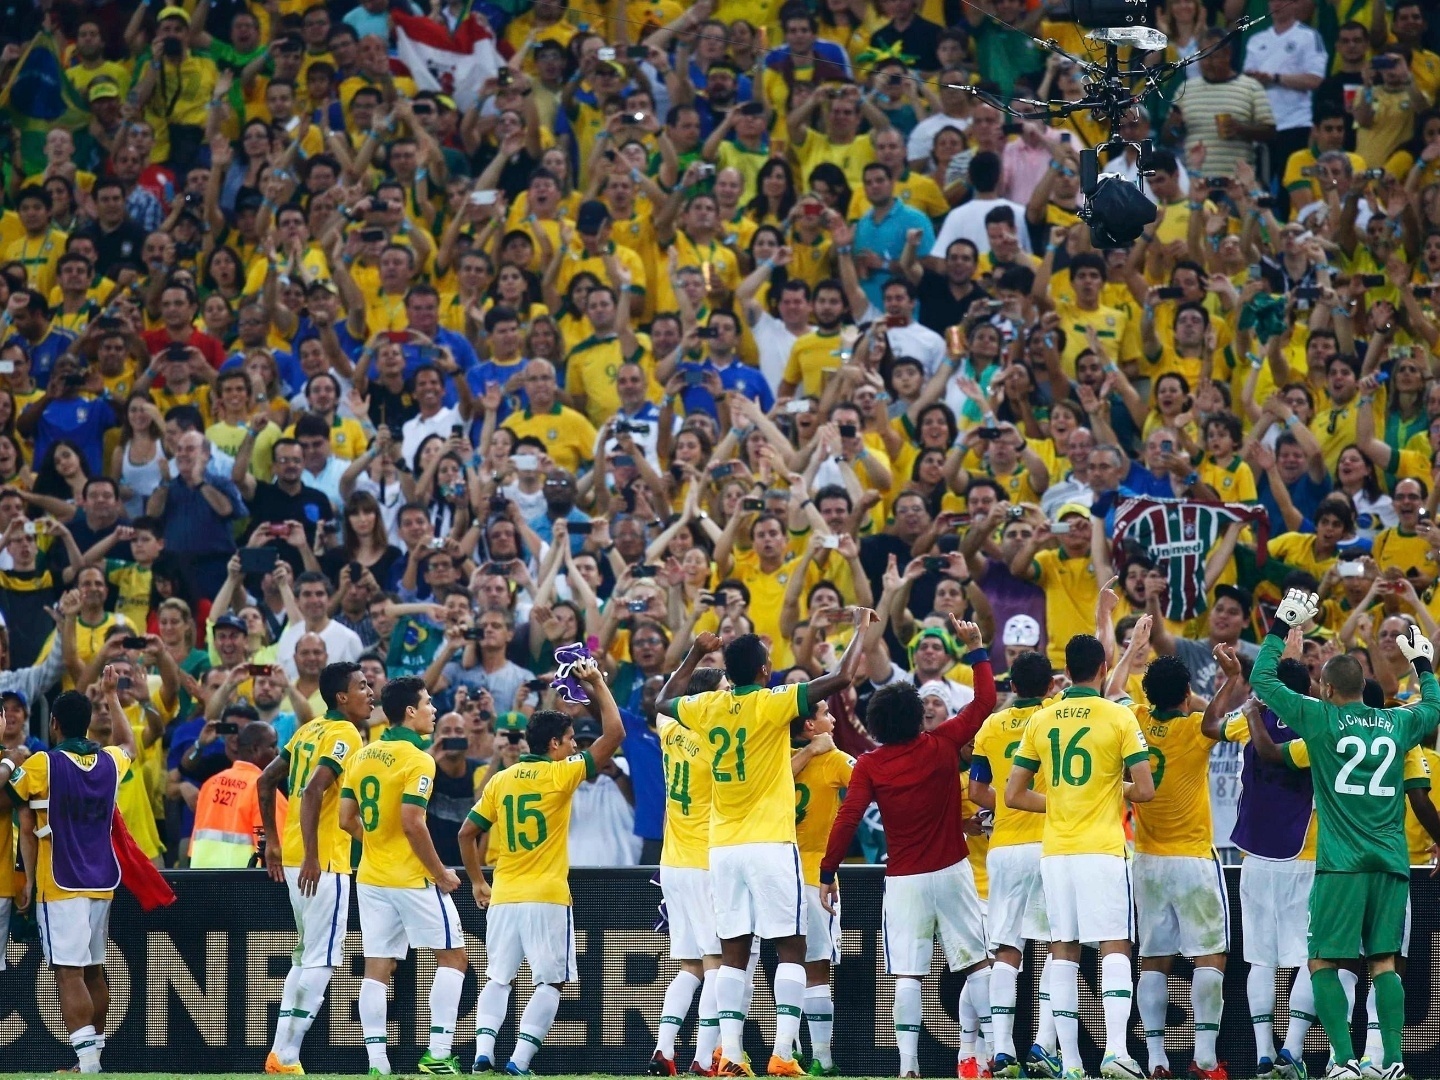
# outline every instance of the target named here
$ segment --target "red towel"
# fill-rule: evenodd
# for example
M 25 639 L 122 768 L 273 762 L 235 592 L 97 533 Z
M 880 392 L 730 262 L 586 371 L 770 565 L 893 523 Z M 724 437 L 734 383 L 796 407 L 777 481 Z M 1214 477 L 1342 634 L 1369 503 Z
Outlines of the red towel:
M 121 871 L 121 884 L 135 896 L 143 911 L 148 912 L 162 906 L 169 906 L 178 898 L 160 873 L 140 849 L 131 836 L 117 807 L 112 814 L 112 843 Z

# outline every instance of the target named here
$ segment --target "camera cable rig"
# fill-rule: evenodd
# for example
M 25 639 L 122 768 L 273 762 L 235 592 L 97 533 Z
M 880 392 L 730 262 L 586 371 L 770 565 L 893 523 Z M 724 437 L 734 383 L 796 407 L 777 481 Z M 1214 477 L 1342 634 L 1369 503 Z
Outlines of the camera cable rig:
M 1153 174 L 1150 139 L 1132 143 L 1118 134 L 1121 120 L 1185 69 L 1221 49 L 1245 31 L 1269 19 L 1270 15 L 1240 18 L 1223 37 L 1189 57 L 1148 67 L 1132 59 L 1130 66 L 1121 68 L 1120 47 L 1131 46 L 1139 55 L 1161 51 L 1169 44 L 1165 34 L 1143 23 L 1146 5 L 1135 0 L 1075 0 L 1073 11 L 1077 24 L 1094 26 L 1085 33 L 1090 40 L 1105 44 L 1105 60 L 1098 62 L 1070 55 L 1055 40 L 1030 37 L 1041 50 L 1058 55 L 1081 70 L 1084 95 L 1077 101 L 1012 98 L 1009 102 L 976 86 L 947 84 L 948 89 L 968 93 L 999 111 L 1022 121 L 1053 122 L 1086 110 L 1103 120 L 1110 134 L 1103 144 L 1080 151 L 1080 183 L 1084 198 L 1077 215 L 1090 226 L 1092 242 L 1097 248 L 1130 244 L 1157 215 L 1155 204 L 1142 193 L 1144 178 Z M 1133 184 L 1119 174 L 1100 172 L 1100 153 L 1121 150 L 1128 145 L 1137 150 L 1137 171 Z

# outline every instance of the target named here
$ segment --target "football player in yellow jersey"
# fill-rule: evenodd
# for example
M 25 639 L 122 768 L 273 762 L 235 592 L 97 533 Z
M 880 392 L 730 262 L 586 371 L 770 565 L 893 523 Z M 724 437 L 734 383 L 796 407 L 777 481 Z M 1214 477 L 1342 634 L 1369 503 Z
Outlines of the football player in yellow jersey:
M 52 707 L 49 733 L 52 750 L 25 758 L 23 748 L 7 749 L 0 761 L 0 784 L 8 784 L 11 797 L 27 802 L 35 816 L 32 836 L 39 849 L 33 870 L 38 921 L 45 958 L 53 971 L 65 1025 L 79 1062 L 78 1071 L 99 1073 L 109 997 L 104 969 L 110 907 L 121 872 L 110 841 L 111 822 L 121 781 L 137 756 L 136 738 L 117 697 L 119 668 L 106 666 L 101 683 L 111 726 L 110 745 L 103 747 L 88 738 L 94 709 L 88 696 L 71 690 L 60 694 Z M 64 793 L 69 813 L 52 817 L 51 800 Z M 57 850 L 62 857 L 56 870 Z
M 1008 807 L 995 793 L 1005 787 L 1025 727 L 1053 686 L 1052 666 L 1047 654 L 1027 650 L 1010 662 L 1009 673 L 1016 696 L 1008 708 L 990 715 L 974 739 L 969 786 L 970 799 L 978 805 L 993 810 L 994 820 L 986 863 L 989 885 L 986 929 L 995 960 L 991 968 L 990 1007 L 994 1055 L 991 1072 L 997 1077 L 1019 1077 L 1021 1073 L 1013 1041 L 1018 978 L 1027 941 L 1049 941 L 1049 927 L 1040 868 L 1044 818 Z M 1062 1067 L 1055 1054 L 1055 1027 L 1049 999 L 1042 997 L 1035 1041 L 1025 1063 L 1029 1075 L 1058 1075 Z M 1039 975 L 1039 987 L 1046 989 L 1051 968 L 1048 958 Z M 1044 777 L 1035 777 L 1035 790 L 1043 794 L 1048 789 Z
M 723 963 L 716 981 L 722 1048 L 716 1076 L 753 1076 L 741 1047 L 746 1008 L 749 960 L 753 936 L 774 940 L 779 960 L 773 984 L 777 1011 L 775 1039 L 768 1074 L 799 1077 L 804 1072 L 793 1056 L 806 989 L 806 946 L 803 880 L 795 828 L 795 792 L 789 748 L 791 722 L 813 715 L 815 704 L 851 684 L 862 657 L 864 632 L 876 615 L 870 609 L 856 608 L 855 633 L 836 670 L 810 682 L 766 689 L 771 671 L 770 651 L 756 634 L 740 635 L 724 648 L 726 675 L 734 689 L 661 700 L 656 711 L 674 718 L 702 738 L 711 761 L 712 783 L 710 851 L 711 880 Z M 689 679 L 702 655 L 699 640 L 691 647 L 677 675 Z
M 838 900 L 833 913 L 826 910 L 820 899 L 820 864 L 856 761 L 835 747 L 833 737 L 834 721 L 825 702 L 819 701 L 813 716 L 792 721 L 791 734 L 796 750 L 790 762 L 796 790 L 796 836 L 801 858 L 807 904 L 804 1017 L 809 1031 L 813 1056 L 810 1075 L 839 1075 L 831 1054 L 834 1006 L 830 983 L 832 966 L 841 962 L 840 914 Z
M 1218 1065 L 1216 1046 L 1223 1007 L 1224 966 L 1229 946 L 1229 906 L 1222 873 L 1213 849 L 1209 793 L 1209 761 L 1215 740 L 1202 732 L 1203 713 L 1184 711 L 1191 694 L 1191 674 L 1178 656 L 1159 656 L 1150 662 L 1142 684 L 1149 706 L 1132 706 L 1141 723 L 1154 777 L 1155 799 L 1136 808 L 1134 877 L 1141 973 L 1138 986 L 1139 1009 L 1146 1037 L 1150 1070 L 1170 1068 L 1165 1046 L 1166 1015 L 1170 999 L 1168 981 L 1173 956 L 1181 955 L 1193 960 L 1192 1001 L 1195 1019 L 1195 1054 L 1191 1075 L 1199 1080 L 1223 1080 L 1225 1073 Z
M 1007 807 L 1045 814 L 1041 866 L 1046 906 L 1051 925 L 1051 998 L 1066 1077 L 1083 1075 L 1078 1042 L 1078 966 L 1081 942 L 1099 942 L 1106 1036 L 1101 1076 L 1140 1080 L 1146 1075 L 1125 1047 L 1133 990 L 1130 959 L 1132 904 L 1121 815 L 1124 801 L 1146 803 L 1155 797 L 1148 749 L 1133 712 L 1100 696 L 1109 669 L 1104 646 L 1092 635 L 1078 633 L 1065 644 L 1066 668 L 1071 684 L 1058 700 L 1033 714 L 1015 754 L 1004 797 Z M 1042 771 L 1049 786 L 1045 794 L 1033 791 L 1030 783 Z
M 422 678 L 407 676 L 386 682 L 380 702 L 389 724 L 383 735 L 354 754 L 345 772 L 339 808 L 341 826 L 362 846 L 356 882 L 365 966 L 358 1007 L 371 1069 L 388 1076 L 391 1071 L 386 1050 L 386 996 L 395 965 L 413 947 L 434 949 L 437 966 L 429 997 L 431 1019 L 429 1047 L 417 1066 L 419 1073 L 458 1074 L 460 1066 L 450 1053 L 467 962 L 463 930 L 451 895 L 459 886 L 459 878 L 439 857 L 425 820 L 437 766 L 427 749 L 434 731 L 436 712 Z
M 319 692 L 327 710 L 322 717 L 300 727 L 277 758 L 262 773 L 258 784 L 262 819 L 267 837 L 280 836 L 276 828 L 275 795 L 281 782 L 286 780 L 290 806 L 282 844 L 266 844 L 266 867 L 272 880 L 286 883 L 300 939 L 283 990 L 275 1040 L 266 1062 L 266 1072 L 304 1073 L 298 1059 L 301 1043 L 322 1003 L 333 970 L 343 962 L 345 923 L 336 913 L 348 910 L 351 864 L 351 838 L 339 825 L 340 780 L 350 755 L 363 744 L 356 724 L 369 722 L 374 695 L 360 666 L 352 661 L 327 664 L 319 676 Z
M 709 1074 L 720 1034 L 715 987 L 721 960 L 709 871 L 710 806 L 712 781 L 707 751 L 700 738 L 673 718 L 659 713 L 655 727 L 661 740 L 666 809 L 660 877 L 669 924 L 670 954 L 682 968 L 666 989 L 656 1048 L 648 1073 L 675 1076 L 674 1043 L 697 987 L 701 991 L 693 1070 L 697 1067 Z M 659 691 L 662 701 L 682 693 L 702 693 L 730 688 L 720 668 L 700 668 L 684 683 L 677 674 Z M 721 648 L 718 636 L 705 631 L 695 635 L 699 649 L 711 651 Z
M 528 961 L 536 989 L 519 1020 L 517 1040 L 506 1072 L 524 1076 L 553 1022 L 560 1002 L 560 987 L 576 978 L 575 936 L 568 879 L 568 839 L 572 795 L 579 785 L 609 764 L 625 733 L 621 717 L 599 666 L 587 659 L 570 669 L 583 684 L 592 714 L 598 714 L 603 733 L 586 751 L 577 754 L 571 715 L 543 709 L 531 715 L 525 733 L 531 752 L 491 779 L 459 830 L 458 841 L 477 905 L 488 910 L 486 922 L 487 979 L 477 1002 L 476 1072 L 493 1068 L 496 1034 L 505 1021 L 512 984 L 522 961 Z M 494 858 L 493 885 L 486 882 L 481 869 L 488 851 Z

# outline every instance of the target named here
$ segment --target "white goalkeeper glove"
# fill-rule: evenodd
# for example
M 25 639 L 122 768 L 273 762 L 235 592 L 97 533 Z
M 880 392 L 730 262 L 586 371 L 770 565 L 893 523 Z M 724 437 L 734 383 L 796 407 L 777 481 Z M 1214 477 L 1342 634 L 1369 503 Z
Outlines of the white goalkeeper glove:
M 1290 589 L 1277 608 L 1276 618 L 1291 627 L 1296 627 L 1316 618 L 1319 612 L 1318 595 L 1301 589 Z
M 1419 657 L 1433 664 L 1435 646 L 1423 633 L 1419 627 L 1412 627 L 1412 636 L 1400 635 L 1396 640 L 1396 646 L 1407 660 L 1413 662 Z

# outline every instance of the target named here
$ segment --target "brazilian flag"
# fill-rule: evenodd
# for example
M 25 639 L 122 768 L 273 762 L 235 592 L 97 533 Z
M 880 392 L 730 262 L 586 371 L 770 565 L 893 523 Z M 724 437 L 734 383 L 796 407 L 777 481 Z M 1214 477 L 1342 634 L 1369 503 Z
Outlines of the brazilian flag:
M 45 163 L 43 148 L 47 131 L 59 127 L 75 132 L 83 129 L 89 122 L 89 111 L 64 73 L 58 46 L 49 32 L 40 32 L 25 48 L 8 83 L 0 92 L 0 110 L 11 122 L 19 139 L 27 173 L 44 171 Z

